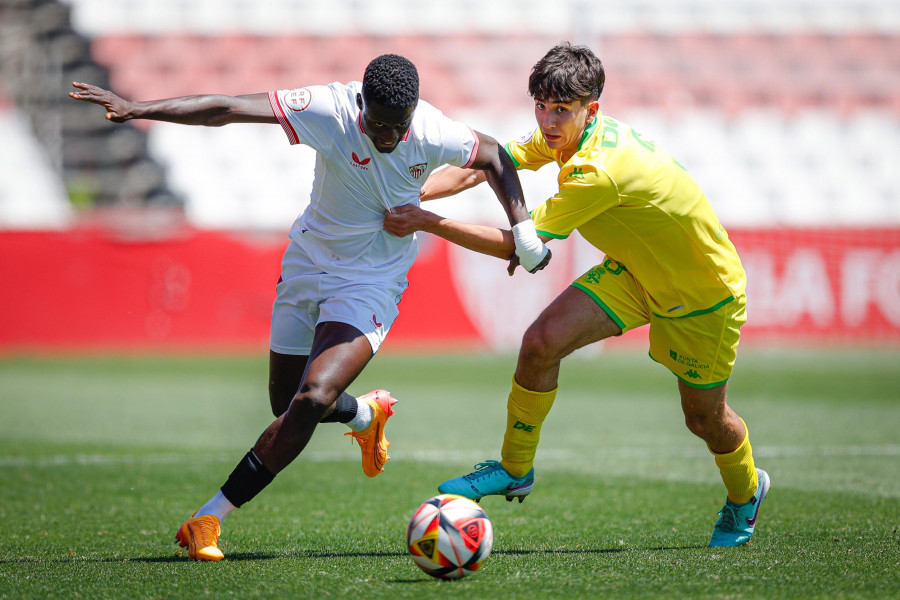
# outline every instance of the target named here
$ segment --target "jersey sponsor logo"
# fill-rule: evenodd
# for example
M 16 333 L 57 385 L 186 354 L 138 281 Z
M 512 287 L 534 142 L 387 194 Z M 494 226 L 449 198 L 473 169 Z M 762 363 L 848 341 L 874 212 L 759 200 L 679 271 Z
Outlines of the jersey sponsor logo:
M 301 88 L 290 91 L 285 97 L 285 102 L 292 111 L 300 112 L 308 108 L 311 101 L 311 91 L 307 88 Z
M 677 364 L 688 367 L 688 370 L 684 372 L 684 375 L 693 379 L 699 379 L 703 377 L 703 374 L 709 373 L 710 365 L 702 363 L 696 358 L 685 355 L 670 348 L 669 353 L 670 359 Z
M 354 152 L 352 152 L 351 156 L 354 166 L 363 170 L 367 170 L 368 169 L 367 165 L 371 162 L 371 158 L 369 157 L 362 159 Z
M 427 167 L 427 163 L 419 163 L 408 167 L 410 175 L 415 179 L 419 179 L 424 173 Z

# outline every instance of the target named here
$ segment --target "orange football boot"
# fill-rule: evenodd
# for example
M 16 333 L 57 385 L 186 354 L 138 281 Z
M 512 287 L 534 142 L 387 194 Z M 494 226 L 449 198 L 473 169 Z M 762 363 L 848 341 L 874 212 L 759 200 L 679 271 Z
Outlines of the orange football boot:
M 189 547 L 189 560 L 218 561 L 225 557 L 217 545 L 218 538 L 220 534 L 220 525 L 218 517 L 211 515 L 193 517 L 184 522 L 176 534 L 176 539 L 182 547 Z
M 384 429 L 387 419 L 394 414 L 392 407 L 397 401 L 385 390 L 375 390 L 359 398 L 367 403 L 372 407 L 373 413 L 372 423 L 364 430 L 360 432 L 348 432 L 343 435 L 354 437 L 360 446 L 362 457 L 362 467 L 365 474 L 370 477 L 375 477 L 383 471 L 384 465 L 389 459 L 387 450 L 390 443 L 385 436 Z

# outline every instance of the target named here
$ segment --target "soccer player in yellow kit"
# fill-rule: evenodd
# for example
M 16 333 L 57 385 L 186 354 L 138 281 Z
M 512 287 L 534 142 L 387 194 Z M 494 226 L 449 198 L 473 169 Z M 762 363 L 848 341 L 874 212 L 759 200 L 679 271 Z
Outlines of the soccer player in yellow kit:
M 542 423 L 555 401 L 561 359 L 581 347 L 649 324 L 650 356 L 675 374 L 687 428 L 707 443 L 727 490 L 727 499 L 714 530 L 709 546 L 738 546 L 751 539 L 759 508 L 769 488 L 769 475 L 755 467 L 746 424 L 726 402 L 726 386 L 734 364 L 741 326 L 745 321 L 745 274 L 735 248 L 699 186 L 677 161 L 629 126 L 600 113 L 598 100 L 606 79 L 601 62 L 589 48 L 564 43 L 551 49 L 533 68 L 528 82 L 538 127 L 532 133 L 505 146 L 517 168 L 535 169 L 554 161 L 559 167 L 559 192 L 532 211 L 532 220 L 541 240 L 565 239 L 575 230 L 607 256 L 604 261 L 577 279 L 550 304 L 524 334 L 508 404 L 508 419 L 500 460 L 480 463 L 474 472 L 440 483 L 439 492 L 459 494 L 476 500 L 489 494 L 522 499 L 534 489 L 534 462 Z M 453 221 L 415 207 L 404 205 L 385 215 L 385 229 L 399 236 L 421 229 L 473 250 L 510 260 L 510 275 L 515 268 L 514 232 Z M 481 172 L 451 167 L 433 174 L 421 192 L 424 200 L 450 195 L 485 180 Z

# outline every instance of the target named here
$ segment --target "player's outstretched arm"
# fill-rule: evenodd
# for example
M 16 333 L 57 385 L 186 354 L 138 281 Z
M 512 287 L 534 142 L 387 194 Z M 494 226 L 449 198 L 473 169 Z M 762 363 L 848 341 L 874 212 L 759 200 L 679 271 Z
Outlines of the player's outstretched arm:
M 403 237 L 417 231 L 423 231 L 431 233 L 470 250 L 507 260 L 516 252 L 512 232 L 494 227 L 465 223 L 452 220 L 410 204 L 396 207 L 391 211 L 385 213 L 384 228 L 390 233 L 399 237 Z
M 443 217 L 414 205 L 403 205 L 385 213 L 384 226 L 389 233 L 401 237 L 420 231 L 431 233 L 467 249 L 498 258 L 509 260 L 508 273 L 512 275 L 520 260 L 515 253 L 515 243 L 512 231 L 489 226 L 464 223 Z M 549 249 L 546 261 L 549 262 Z
M 110 91 L 87 83 L 73 82 L 76 91 L 68 92 L 71 98 L 103 106 L 106 110 L 106 119 L 118 123 L 134 119 L 147 119 L 192 125 L 213 126 L 220 126 L 231 123 L 278 123 L 268 99 L 268 95 L 264 93 L 240 96 L 212 95 L 199 95 L 147 101 L 133 101 L 122 98 Z

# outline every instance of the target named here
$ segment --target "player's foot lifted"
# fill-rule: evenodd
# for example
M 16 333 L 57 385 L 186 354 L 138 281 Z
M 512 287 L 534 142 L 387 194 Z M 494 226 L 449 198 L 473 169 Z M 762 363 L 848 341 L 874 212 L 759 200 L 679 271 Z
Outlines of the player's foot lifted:
M 383 471 L 384 465 L 389 459 L 387 452 L 390 443 L 385 436 L 384 431 L 387 419 L 395 413 L 392 407 L 397 401 L 385 390 L 374 390 L 358 399 L 368 403 L 372 407 L 373 415 L 371 424 L 364 431 L 344 433 L 348 436 L 352 436 L 359 444 L 362 456 L 362 467 L 365 474 L 370 477 L 375 477 Z

